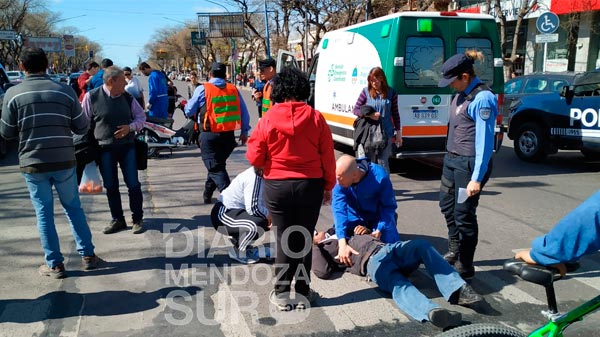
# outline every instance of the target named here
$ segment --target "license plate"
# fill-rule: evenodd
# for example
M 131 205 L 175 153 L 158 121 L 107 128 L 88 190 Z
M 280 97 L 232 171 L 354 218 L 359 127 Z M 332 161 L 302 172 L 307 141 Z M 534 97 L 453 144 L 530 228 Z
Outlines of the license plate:
M 421 120 L 426 119 L 438 119 L 439 115 L 439 111 L 437 110 L 413 110 L 413 119 Z

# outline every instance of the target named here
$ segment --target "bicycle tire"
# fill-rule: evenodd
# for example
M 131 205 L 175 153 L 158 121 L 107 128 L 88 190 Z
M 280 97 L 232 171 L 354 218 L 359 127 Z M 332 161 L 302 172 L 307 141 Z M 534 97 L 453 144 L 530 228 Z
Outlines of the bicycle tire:
M 522 332 L 512 328 L 497 324 L 491 324 L 483 323 L 481 324 L 473 324 L 460 327 L 449 330 L 441 334 L 437 335 L 437 337 L 526 337 L 527 335 Z

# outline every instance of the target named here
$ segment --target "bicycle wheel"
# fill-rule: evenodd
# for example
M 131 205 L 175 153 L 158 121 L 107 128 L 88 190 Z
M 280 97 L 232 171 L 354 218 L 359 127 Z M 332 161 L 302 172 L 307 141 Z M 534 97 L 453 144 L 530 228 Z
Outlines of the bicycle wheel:
M 526 337 L 527 335 L 515 329 L 507 327 L 502 325 L 496 324 L 488 324 L 485 323 L 481 324 L 473 324 L 460 327 L 452 329 L 441 334 L 437 335 L 437 337 Z

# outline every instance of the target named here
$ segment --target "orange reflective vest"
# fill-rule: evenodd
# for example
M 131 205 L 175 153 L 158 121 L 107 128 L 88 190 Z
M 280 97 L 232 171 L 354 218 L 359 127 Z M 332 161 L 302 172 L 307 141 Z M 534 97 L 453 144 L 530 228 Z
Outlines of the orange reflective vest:
M 235 86 L 227 82 L 225 88 L 220 88 L 210 83 L 204 83 L 206 106 L 206 112 L 202 122 L 203 126 L 203 130 L 210 130 L 210 132 L 221 132 L 237 130 L 241 128 L 241 111 L 238 92 Z
M 272 105 L 271 97 L 272 87 L 272 86 L 270 82 L 268 80 L 263 89 L 262 104 L 262 115 L 263 115 L 269 110 Z

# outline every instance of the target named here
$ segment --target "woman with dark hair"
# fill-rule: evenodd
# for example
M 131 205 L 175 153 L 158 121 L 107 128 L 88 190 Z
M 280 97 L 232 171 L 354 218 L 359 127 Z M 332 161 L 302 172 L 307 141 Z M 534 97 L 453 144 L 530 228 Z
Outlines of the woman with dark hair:
M 275 103 L 258 123 L 248 142 L 247 158 L 253 166 L 263 169 L 265 202 L 273 223 L 277 230 L 277 244 L 276 267 L 277 281 L 270 295 L 270 301 L 280 310 L 291 310 L 294 306 L 298 309 L 306 308 L 317 296 L 310 288 L 311 252 L 312 236 L 319 216 L 321 204 L 331 201 L 331 193 L 336 181 L 333 142 L 330 130 L 321 114 L 305 103 L 310 93 L 309 79 L 300 70 L 293 68 L 285 68 L 274 77 L 271 98 Z M 295 276 L 295 297 L 290 297 L 291 283 Z
M 368 85 L 362 90 L 354 107 L 353 113 L 360 118 L 367 118 L 380 123 L 385 142 L 380 146 L 369 146 L 365 147 L 366 143 L 358 144 L 356 158 L 367 157 L 373 162 L 382 166 L 389 174 L 389 167 L 388 160 L 391 154 L 392 144 L 394 141 L 398 147 L 402 146 L 401 122 L 398 108 L 397 95 L 393 88 L 389 87 L 385 74 L 380 66 L 370 69 L 367 79 Z M 364 111 L 373 111 L 365 116 Z M 369 107 L 361 109 L 364 105 Z

